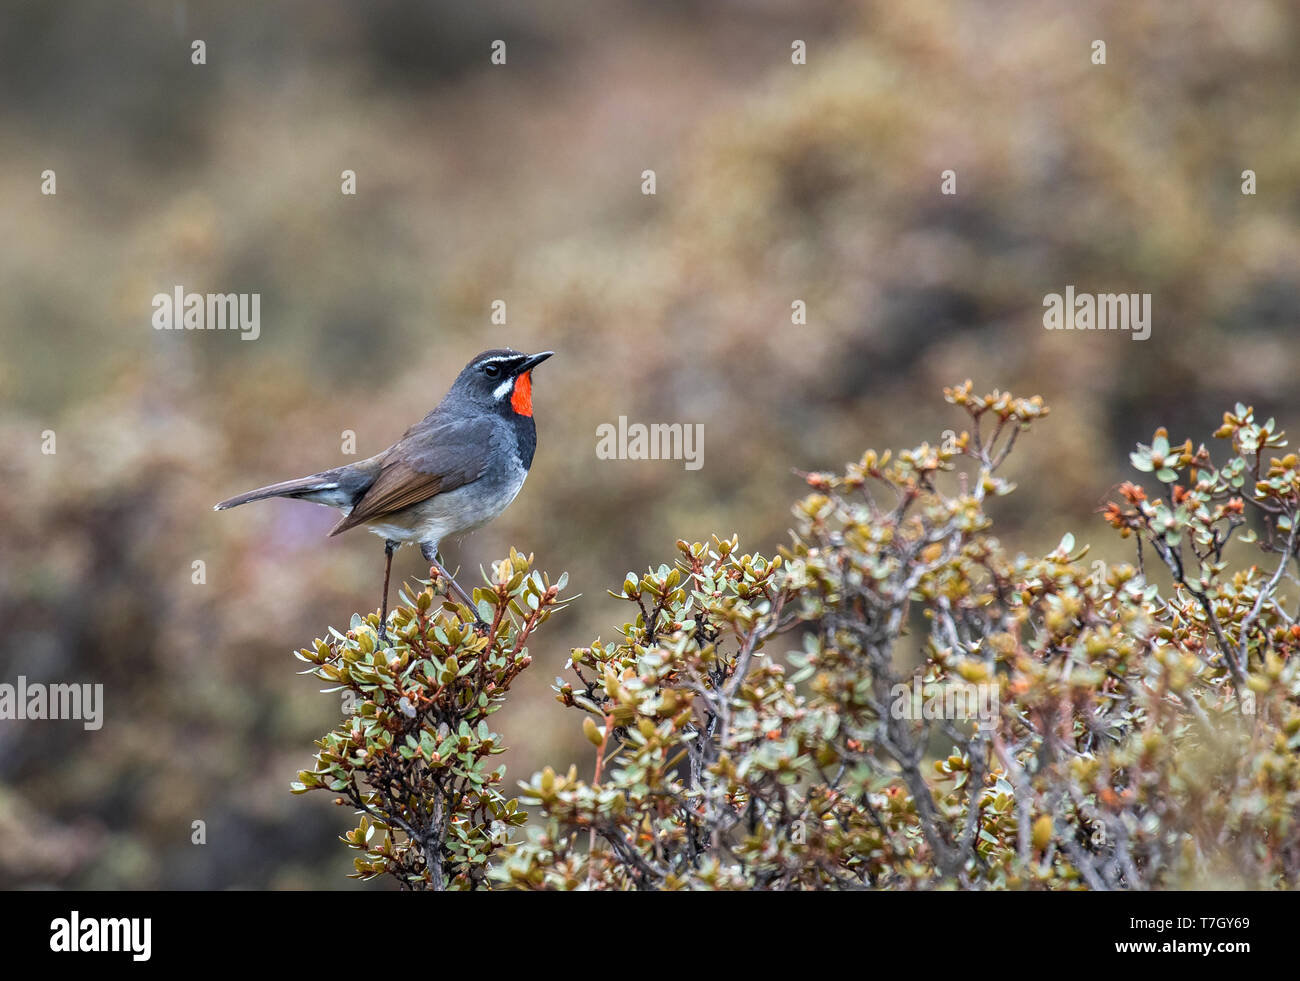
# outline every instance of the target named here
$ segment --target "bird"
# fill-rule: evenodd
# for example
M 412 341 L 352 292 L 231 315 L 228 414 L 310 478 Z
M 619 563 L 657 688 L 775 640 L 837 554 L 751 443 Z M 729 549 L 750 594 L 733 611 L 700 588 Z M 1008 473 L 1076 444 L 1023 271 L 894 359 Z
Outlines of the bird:
M 386 450 L 368 458 L 307 476 L 253 489 L 215 504 L 217 512 L 268 498 L 290 498 L 332 507 L 343 513 L 329 536 L 362 526 L 383 539 L 386 559 L 379 636 L 386 640 L 389 584 L 393 553 L 404 544 L 417 544 L 434 574 L 446 578 L 459 599 L 473 611 L 477 628 L 485 626 L 472 599 L 440 565 L 438 549 L 442 540 L 478 529 L 500 515 L 520 492 L 533 462 L 537 441 L 532 399 L 532 371 L 555 353 L 524 354 L 506 347 L 481 352 L 464 367 L 441 402 Z

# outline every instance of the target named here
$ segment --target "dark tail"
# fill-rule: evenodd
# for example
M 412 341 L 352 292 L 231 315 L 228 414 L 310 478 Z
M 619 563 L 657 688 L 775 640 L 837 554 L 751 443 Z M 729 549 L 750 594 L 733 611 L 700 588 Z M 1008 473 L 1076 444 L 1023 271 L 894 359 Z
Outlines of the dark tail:
M 351 495 L 341 489 L 336 473 L 326 472 L 293 480 L 277 483 L 252 490 L 223 501 L 214 506 L 214 510 L 220 511 L 263 499 L 278 497 L 301 499 L 337 507 L 351 503 Z

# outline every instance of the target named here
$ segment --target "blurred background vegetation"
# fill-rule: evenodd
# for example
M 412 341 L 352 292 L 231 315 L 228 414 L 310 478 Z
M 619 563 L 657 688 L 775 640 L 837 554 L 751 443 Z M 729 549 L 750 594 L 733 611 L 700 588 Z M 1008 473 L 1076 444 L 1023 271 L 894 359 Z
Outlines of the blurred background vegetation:
M 351 825 L 327 800 L 292 799 L 287 787 L 340 710 L 288 653 L 378 602 L 383 548 L 363 531 L 327 541 L 333 512 L 287 501 L 214 515 L 212 502 L 247 488 L 341 463 L 340 433 L 355 430 L 360 456 L 380 451 L 440 398 L 465 360 L 488 346 L 560 352 L 534 379 L 540 448 L 527 488 L 501 520 L 444 550 L 468 574 L 517 546 L 585 596 L 534 638 L 532 665 L 496 723 L 509 742 L 510 785 L 547 763 L 589 772 L 593 750 L 548 691 L 572 647 L 606 634 L 623 611 L 603 590 L 714 531 L 768 552 L 788 539 L 789 504 L 803 488 L 790 469 L 835 469 L 867 448 L 910 444 L 960 422 L 938 392 L 959 379 L 1046 397 L 1053 415 L 1011 461 L 1021 490 L 998 519 L 1001 538 L 1024 550 L 1048 550 L 1067 531 L 1121 557 L 1094 510 L 1128 470 L 1127 450 L 1160 424 L 1201 441 L 1237 399 L 1296 429 L 1294 350 L 1300 300 L 1300 10 L 1285 2 L 778 2 L 368 2 L 56 4 L 19 0 L 0 13 L 0 680 L 104 683 L 107 720 L 96 733 L 75 722 L 0 722 L 0 886 L 181 887 L 340 887 L 352 859 L 334 836 Z M 1044 331 L 1042 297 L 1065 288 L 1152 293 L 1153 337 Z M 262 336 L 152 330 L 150 298 L 179 284 L 194 292 L 260 292 Z M 623 414 L 632 421 L 705 423 L 704 466 L 596 459 L 596 427 Z M 396 562 L 401 577 L 426 573 L 410 548 Z M 939 195 L 940 171 L 957 171 L 958 195 Z M 357 171 L 358 195 L 339 194 L 342 170 Z M 489 323 L 492 300 L 508 302 L 508 324 Z M 1258 195 L 1240 193 L 1242 170 L 1258 172 Z M 641 195 L 642 170 L 657 171 L 658 195 Z M 190 64 L 191 40 L 207 42 L 207 65 Z M 507 41 L 507 66 L 488 63 L 496 38 Z M 57 196 L 40 195 L 44 169 L 57 171 Z M 1107 41 L 1107 65 L 1090 64 L 1092 40 Z M 792 40 L 807 41 L 807 65 L 791 65 Z M 791 324 L 792 300 L 807 302 L 808 324 Z M 207 845 L 190 844 L 192 821 L 206 821 Z M 57 455 L 40 453 L 45 429 L 57 432 Z M 206 562 L 206 585 L 191 583 L 193 561 Z

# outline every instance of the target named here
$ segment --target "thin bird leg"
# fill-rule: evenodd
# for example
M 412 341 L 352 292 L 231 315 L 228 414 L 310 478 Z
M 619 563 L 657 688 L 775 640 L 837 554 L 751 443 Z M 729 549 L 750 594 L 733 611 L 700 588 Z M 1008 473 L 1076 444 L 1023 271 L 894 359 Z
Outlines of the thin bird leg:
M 380 628 L 379 636 L 380 640 L 386 640 L 386 632 L 389 588 L 391 572 L 392 557 L 395 550 L 400 546 L 399 542 L 385 539 L 385 546 L 386 564 L 384 580 Z
M 436 575 L 446 578 L 455 594 L 461 602 L 468 606 L 474 616 L 476 627 L 487 627 L 486 622 L 479 616 L 476 605 L 473 600 L 448 572 L 439 563 L 435 547 L 421 545 L 423 557 L 431 564 L 431 569 Z
M 472 611 L 476 611 L 476 606 L 473 600 L 448 572 L 435 560 L 431 564 L 432 570 L 447 579 L 453 591 L 457 596 L 461 602 L 468 606 Z

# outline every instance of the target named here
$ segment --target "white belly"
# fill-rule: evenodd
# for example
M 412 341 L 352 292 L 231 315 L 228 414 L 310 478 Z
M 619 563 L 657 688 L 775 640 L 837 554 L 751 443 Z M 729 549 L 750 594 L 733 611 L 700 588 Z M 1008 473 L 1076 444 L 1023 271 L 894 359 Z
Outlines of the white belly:
M 497 480 L 486 486 L 482 480 L 433 497 L 365 526 L 368 530 L 386 539 L 406 543 L 431 543 L 435 545 L 446 537 L 459 535 L 478 529 L 500 515 L 517 496 L 528 473 L 522 467 L 517 467 L 507 479 Z

